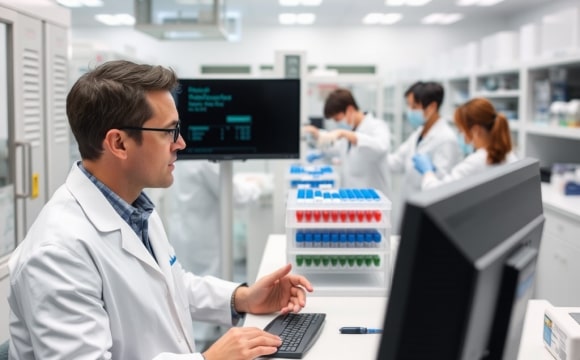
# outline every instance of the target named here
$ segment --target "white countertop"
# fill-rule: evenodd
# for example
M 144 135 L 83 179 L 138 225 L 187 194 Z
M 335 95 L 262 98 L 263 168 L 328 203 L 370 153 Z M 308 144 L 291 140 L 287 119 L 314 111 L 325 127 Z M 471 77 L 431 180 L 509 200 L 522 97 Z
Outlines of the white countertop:
M 562 193 L 558 193 L 551 185 L 546 183 L 541 183 L 542 195 L 542 199 L 544 206 L 553 210 L 575 218 L 580 221 L 580 195 L 563 195 Z
M 305 355 L 304 359 L 311 360 L 341 359 L 350 360 L 375 360 L 381 338 L 380 334 L 350 335 L 340 334 L 338 328 L 345 326 L 358 326 L 379 328 L 383 326 L 387 297 L 338 297 L 318 296 L 314 293 L 307 296 L 307 304 L 302 312 L 321 312 L 327 314 L 325 324 L 320 336 L 313 346 Z M 528 304 L 524 326 L 517 360 L 544 360 L 553 358 L 544 346 L 542 338 L 543 324 L 543 311 L 548 302 L 544 300 L 531 300 Z M 286 264 L 286 235 L 271 235 L 268 239 L 258 274 L 259 278 Z M 275 315 L 252 315 L 248 314 L 244 326 L 254 326 L 263 329 Z M 398 239 L 394 239 L 393 246 L 395 251 Z

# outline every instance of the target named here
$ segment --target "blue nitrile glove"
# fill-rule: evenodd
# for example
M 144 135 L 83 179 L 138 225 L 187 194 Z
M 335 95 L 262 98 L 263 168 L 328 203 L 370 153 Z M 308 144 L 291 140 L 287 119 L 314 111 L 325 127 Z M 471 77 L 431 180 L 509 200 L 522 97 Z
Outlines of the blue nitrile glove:
M 415 169 L 422 175 L 428 172 L 435 172 L 435 167 L 428 155 L 424 154 L 417 154 L 412 158 L 414 165 Z
M 308 163 L 312 163 L 317 160 L 321 159 L 323 155 L 320 153 L 311 153 L 306 156 L 306 160 Z

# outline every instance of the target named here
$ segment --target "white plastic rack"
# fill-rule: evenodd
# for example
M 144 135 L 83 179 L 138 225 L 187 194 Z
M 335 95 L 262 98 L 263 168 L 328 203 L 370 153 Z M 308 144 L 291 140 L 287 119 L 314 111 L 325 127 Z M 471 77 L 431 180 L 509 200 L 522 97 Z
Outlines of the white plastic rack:
M 331 165 L 302 165 L 296 164 L 290 166 L 287 176 L 287 180 L 290 188 L 315 188 L 326 189 L 338 187 L 338 175 L 335 170 Z
M 389 258 L 391 225 L 390 219 L 391 203 L 381 192 L 373 189 L 295 189 L 289 191 L 286 214 L 287 250 L 288 261 L 292 263 L 296 272 L 306 275 L 313 284 L 317 295 L 338 296 L 344 295 L 377 296 L 385 296 L 388 288 L 390 266 L 388 262 Z

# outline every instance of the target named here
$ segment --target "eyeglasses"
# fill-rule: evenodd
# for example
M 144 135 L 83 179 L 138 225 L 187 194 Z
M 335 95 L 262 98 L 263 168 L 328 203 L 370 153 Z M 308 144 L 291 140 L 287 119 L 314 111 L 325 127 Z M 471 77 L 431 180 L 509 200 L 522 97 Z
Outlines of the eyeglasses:
M 122 127 L 118 129 L 120 130 L 130 130 L 151 131 L 159 131 L 173 134 L 173 142 L 176 143 L 179 137 L 180 133 L 180 122 L 178 121 L 175 127 L 176 128 L 159 128 L 137 127 L 130 127 L 132 126 Z

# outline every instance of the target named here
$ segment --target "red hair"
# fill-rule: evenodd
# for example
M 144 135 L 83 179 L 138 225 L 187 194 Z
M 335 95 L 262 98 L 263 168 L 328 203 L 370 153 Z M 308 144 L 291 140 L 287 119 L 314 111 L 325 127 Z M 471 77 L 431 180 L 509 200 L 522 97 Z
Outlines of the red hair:
M 460 130 L 465 133 L 477 124 L 483 129 L 488 132 L 490 139 L 489 143 L 486 149 L 488 154 L 488 163 L 493 164 L 501 163 L 505 160 L 507 155 L 512 149 L 511 137 L 508 120 L 503 114 L 497 113 L 492 103 L 488 100 L 484 98 L 474 98 L 457 108 L 454 117 L 455 122 Z

